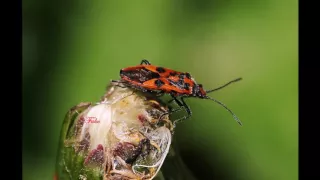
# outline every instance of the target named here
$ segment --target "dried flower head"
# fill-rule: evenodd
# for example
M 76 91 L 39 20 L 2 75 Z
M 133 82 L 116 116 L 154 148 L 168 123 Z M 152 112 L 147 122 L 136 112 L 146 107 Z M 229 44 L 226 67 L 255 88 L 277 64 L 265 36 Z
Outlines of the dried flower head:
M 167 114 L 169 110 L 157 98 L 150 94 L 135 91 L 129 88 L 120 87 L 110 84 L 106 93 L 101 100 L 97 104 L 87 103 L 82 103 L 72 108 L 67 114 L 61 132 L 60 144 L 57 161 L 57 168 L 56 179 L 108 179 L 112 180 L 121 179 L 153 179 L 159 171 L 169 151 L 173 131 L 172 124 Z

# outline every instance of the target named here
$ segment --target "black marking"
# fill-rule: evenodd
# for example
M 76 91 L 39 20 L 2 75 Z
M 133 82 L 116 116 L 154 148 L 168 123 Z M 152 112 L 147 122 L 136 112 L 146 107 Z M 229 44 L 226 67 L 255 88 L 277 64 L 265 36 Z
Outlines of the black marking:
M 184 88 L 187 90 L 189 90 L 190 84 L 189 83 L 185 83 Z
M 195 96 L 196 96 L 198 91 L 199 91 L 199 89 L 198 85 L 194 85 L 192 89 L 192 95 Z
M 186 73 L 186 77 L 189 79 L 191 79 L 191 75 L 188 73 Z
M 178 82 L 178 83 L 181 87 L 184 83 L 184 82 L 181 78 Z
M 156 70 L 156 71 L 160 73 L 164 73 L 166 70 L 165 69 L 161 67 L 157 67 Z
M 176 76 L 178 74 L 175 72 L 170 72 L 170 76 Z
M 173 97 L 174 96 L 178 93 L 174 90 L 171 90 L 170 93 Z
M 165 84 L 164 82 L 158 79 L 155 81 L 155 84 L 158 88 Z
M 131 74 L 133 74 L 133 71 L 126 71 L 121 69 L 120 71 L 120 75 L 121 77 L 125 76 L 131 78 Z
M 179 76 L 180 79 L 184 79 L 185 78 L 185 74 L 183 73 L 182 72 Z
M 156 78 L 160 78 L 160 75 L 157 73 L 153 73 L 153 71 L 151 75 L 152 79 Z

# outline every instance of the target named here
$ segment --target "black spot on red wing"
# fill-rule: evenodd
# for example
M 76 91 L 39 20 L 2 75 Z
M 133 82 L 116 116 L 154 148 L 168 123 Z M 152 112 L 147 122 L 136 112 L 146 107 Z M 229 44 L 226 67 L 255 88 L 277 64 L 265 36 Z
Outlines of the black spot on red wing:
M 188 90 L 189 90 L 190 84 L 189 83 L 185 83 L 184 86 L 185 89 Z
M 161 67 L 157 67 L 156 70 L 156 71 L 160 73 L 164 73 L 166 70 L 165 69 Z
M 181 80 L 181 78 L 178 82 L 178 83 L 181 87 L 184 83 L 184 80 Z
M 152 73 L 151 75 L 152 79 L 156 78 L 160 78 L 160 75 L 157 73 Z
M 176 76 L 178 74 L 175 72 L 170 72 L 170 76 Z
M 164 82 L 158 79 L 155 81 L 155 84 L 158 88 L 165 84 Z
M 186 77 L 189 79 L 191 79 L 191 75 L 188 73 L 186 73 Z

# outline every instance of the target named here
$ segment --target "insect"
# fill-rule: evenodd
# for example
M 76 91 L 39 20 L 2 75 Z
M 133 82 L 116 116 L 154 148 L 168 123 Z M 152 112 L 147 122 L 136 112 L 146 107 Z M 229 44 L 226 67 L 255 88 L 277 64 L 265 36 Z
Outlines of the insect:
M 171 110 L 170 113 L 176 112 L 185 109 L 187 115 L 181 118 L 174 121 L 173 125 L 175 128 L 176 123 L 180 122 L 191 117 L 192 113 L 189 107 L 184 100 L 186 98 L 194 97 L 202 99 L 208 99 L 214 101 L 222 106 L 231 113 L 234 119 L 242 126 L 242 124 L 238 117 L 225 105 L 221 102 L 213 98 L 208 96 L 207 94 L 223 88 L 230 84 L 238 81 L 243 78 L 238 78 L 227 83 L 217 88 L 209 90 L 204 90 L 203 85 L 196 83 L 195 79 L 187 72 L 180 72 L 167 68 L 152 65 L 149 61 L 145 59 L 141 61 L 140 65 L 124 68 L 120 70 L 120 74 L 121 80 L 117 81 L 113 80 L 113 82 L 118 82 L 130 87 L 140 90 L 144 92 L 149 92 L 154 93 L 158 96 L 165 94 L 169 94 L 173 98 L 168 102 L 170 103 L 174 101 L 178 104 L 179 108 Z

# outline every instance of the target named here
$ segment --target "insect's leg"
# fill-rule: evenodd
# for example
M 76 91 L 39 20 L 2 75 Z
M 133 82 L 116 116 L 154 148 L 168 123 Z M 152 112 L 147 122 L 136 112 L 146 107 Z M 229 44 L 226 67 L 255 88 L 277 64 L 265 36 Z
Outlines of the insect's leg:
M 176 112 L 181 110 L 183 106 L 183 104 L 176 98 L 175 94 L 171 93 L 170 94 L 172 98 L 172 99 L 168 101 L 168 104 L 172 103 L 174 101 L 178 104 L 179 108 L 171 110 L 170 109 L 170 113 Z
M 126 84 L 125 86 L 124 82 L 117 80 L 112 80 L 111 82 L 116 86 L 123 88 L 126 88 Z
M 157 97 L 160 97 L 164 95 L 164 92 L 162 91 L 158 92 L 156 94 Z
M 176 97 L 172 96 L 173 100 L 170 100 L 171 102 L 174 101 L 178 104 L 179 108 L 171 110 L 171 113 L 176 112 L 182 110 L 182 107 L 184 107 L 183 103 L 180 102 Z
M 168 101 L 168 104 L 172 103 L 174 101 L 178 104 L 179 108 L 172 110 L 171 109 L 171 113 L 176 112 L 182 110 L 183 106 L 184 107 L 183 103 L 178 100 L 175 95 L 171 93 L 170 96 L 171 94 L 172 99 Z
M 111 80 L 111 82 L 116 83 L 120 83 L 120 81 L 118 80 Z
M 162 114 L 159 118 L 159 120 L 161 120 L 163 116 L 174 113 L 174 112 L 178 112 L 178 111 L 182 110 L 183 104 L 172 94 L 171 93 L 172 100 L 171 98 L 170 103 L 174 101 L 176 101 L 177 105 L 178 103 L 179 108 L 175 109 L 170 109 L 170 111 Z
M 148 65 L 152 65 L 151 64 L 148 60 L 144 59 L 143 59 L 140 64 L 140 65 L 144 64 Z
M 176 124 L 182 121 L 183 120 L 188 119 L 192 114 L 191 110 L 190 109 L 186 103 L 185 102 L 183 98 L 184 97 L 181 97 L 182 105 L 185 109 L 187 113 L 187 115 L 179 119 L 174 121 L 173 123 L 173 127 L 176 127 Z
M 172 103 L 175 99 L 173 98 L 167 102 L 168 104 Z

